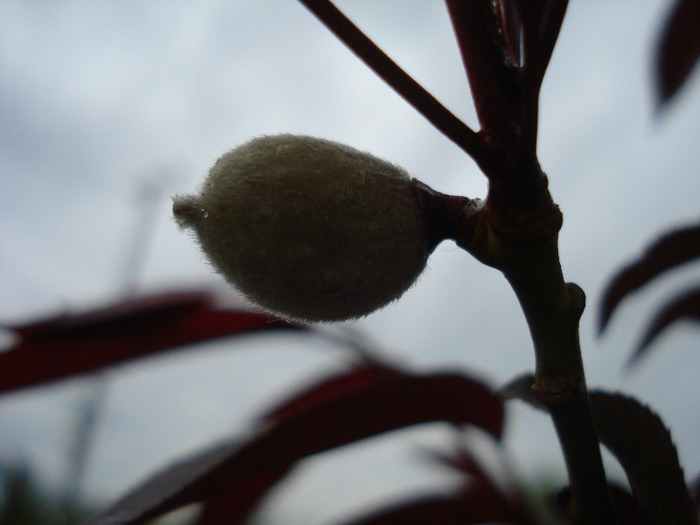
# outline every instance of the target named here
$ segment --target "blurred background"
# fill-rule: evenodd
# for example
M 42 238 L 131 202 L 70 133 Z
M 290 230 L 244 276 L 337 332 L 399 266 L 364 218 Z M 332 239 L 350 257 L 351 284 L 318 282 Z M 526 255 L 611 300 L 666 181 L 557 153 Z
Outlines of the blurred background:
M 394 162 L 440 192 L 485 197 L 487 183 L 472 161 L 376 77 L 299 4 L 292 0 L 239 1 L 35 2 L 4 0 L 0 7 L 0 325 L 11 325 L 58 313 L 86 310 L 132 293 L 210 286 L 231 294 L 171 218 L 169 195 L 195 190 L 218 155 L 254 136 L 285 132 L 317 136 L 342 142 Z M 652 82 L 653 50 L 670 1 L 637 0 L 614 2 L 571 2 L 542 90 L 539 153 L 553 196 L 565 214 L 560 246 L 565 277 L 585 289 L 589 304 L 582 320 L 582 343 L 589 386 L 631 393 L 660 413 L 673 434 L 688 478 L 700 473 L 698 326 L 680 325 L 659 339 L 651 355 L 629 373 L 622 367 L 658 304 L 700 277 L 700 269 L 691 267 L 666 278 L 621 307 L 603 339 L 594 333 L 601 291 L 612 273 L 666 228 L 697 220 L 700 104 L 698 73 L 664 112 L 655 115 Z M 110 369 L 98 380 L 81 377 L 0 397 L 0 465 L 26 465 L 47 490 L 66 491 L 77 427 L 91 402 L 99 408 L 79 490 L 85 499 L 103 505 L 166 462 L 227 436 L 244 431 L 255 416 L 290 391 L 343 365 L 345 355 L 318 338 L 290 334 L 250 336 L 207 344 Z M 423 277 L 397 303 L 351 325 L 392 359 L 424 370 L 457 369 L 482 377 L 494 387 L 535 366 L 528 331 L 513 292 L 499 273 L 481 265 L 449 241 L 437 248 Z M 390 496 L 449 483 L 449 476 L 416 457 L 416 448 L 449 445 L 452 436 L 440 424 L 395 433 L 306 461 L 274 495 L 266 512 L 289 523 L 322 523 Z M 420 83 L 472 127 L 478 126 L 457 46 L 443 2 L 346 0 L 336 4 Z M 513 471 L 526 483 L 564 476 L 563 462 L 551 424 L 546 417 L 519 403 L 509 406 L 505 442 Z M 4 347 L 12 342 L 9 334 L 0 332 Z

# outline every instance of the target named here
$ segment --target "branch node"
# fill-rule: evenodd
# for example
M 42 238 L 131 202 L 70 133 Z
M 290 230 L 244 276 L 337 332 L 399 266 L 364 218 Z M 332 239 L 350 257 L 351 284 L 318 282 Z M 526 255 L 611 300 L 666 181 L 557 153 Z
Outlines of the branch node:
M 549 407 L 563 404 L 569 400 L 574 391 L 574 386 L 569 382 L 565 376 L 557 374 L 549 374 L 537 378 L 535 383 L 532 387 L 533 393 L 538 401 Z

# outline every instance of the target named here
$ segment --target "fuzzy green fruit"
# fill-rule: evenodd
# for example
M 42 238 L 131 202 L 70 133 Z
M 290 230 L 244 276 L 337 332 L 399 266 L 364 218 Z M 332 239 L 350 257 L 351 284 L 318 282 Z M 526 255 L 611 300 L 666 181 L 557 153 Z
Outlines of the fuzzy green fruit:
M 305 136 L 280 135 L 257 138 L 223 155 L 212 168 L 199 194 L 174 197 L 173 212 L 179 225 L 193 230 L 201 247 L 216 270 L 253 302 L 265 309 L 289 318 L 311 321 L 336 321 L 364 316 L 398 298 L 411 286 L 424 268 L 431 249 L 415 186 L 405 170 L 344 145 Z

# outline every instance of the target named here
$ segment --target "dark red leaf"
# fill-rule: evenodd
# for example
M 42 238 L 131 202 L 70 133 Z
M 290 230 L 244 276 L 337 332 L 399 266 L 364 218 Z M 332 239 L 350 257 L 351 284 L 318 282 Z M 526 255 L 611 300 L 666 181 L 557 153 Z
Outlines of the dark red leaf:
M 645 334 L 628 362 L 628 366 L 634 364 L 647 353 L 651 344 L 661 332 L 677 321 L 684 320 L 689 320 L 700 321 L 700 288 L 696 288 L 675 298 L 666 304 L 657 314 L 648 327 Z
M 601 333 L 606 327 L 614 311 L 622 300 L 663 273 L 673 269 L 696 258 L 700 257 L 700 224 L 674 230 L 660 237 L 651 244 L 642 256 L 618 272 L 610 282 L 604 293 L 599 321 L 599 329 Z
M 350 368 L 347 373 L 342 373 L 324 380 L 296 395 L 262 417 L 262 422 L 266 424 L 276 423 L 299 414 L 313 405 L 330 401 L 367 387 L 372 383 L 383 376 L 397 374 L 396 370 L 383 366 L 376 362 L 365 360 L 361 365 Z
M 482 384 L 461 374 L 447 373 L 424 375 L 412 374 L 395 369 L 391 371 L 364 371 L 340 374 L 339 378 L 324 381 L 302 391 L 272 411 L 271 415 L 286 413 L 289 407 L 295 407 L 291 416 L 276 421 L 269 417 L 264 420 L 264 424 L 271 425 L 271 437 L 287 443 L 285 454 L 293 459 L 349 443 L 395 429 L 429 421 L 444 421 L 460 424 L 474 424 L 499 439 L 503 422 L 503 408 L 499 397 Z M 332 393 L 313 397 L 308 393 L 322 391 L 329 385 L 347 385 L 347 392 L 332 388 Z M 298 438 L 308 433 L 303 439 Z
M 473 502 L 482 510 L 486 510 L 494 517 L 500 511 L 511 518 L 502 517 L 498 519 L 513 519 L 515 523 L 526 522 L 527 513 L 519 500 L 513 495 L 509 496 L 494 483 L 494 479 L 487 473 L 471 451 L 461 446 L 450 455 L 439 453 L 431 452 L 429 458 L 464 475 L 464 482 L 460 493 L 463 498 Z
M 525 518 L 510 511 L 508 507 L 499 506 L 484 497 L 478 490 L 469 497 L 436 495 L 413 499 L 382 510 L 344 523 L 344 525 L 397 525 L 420 524 L 461 525 L 493 522 L 513 524 L 525 524 L 529 523 Z
M 457 424 L 473 424 L 500 438 L 504 413 L 499 398 L 480 383 L 459 374 L 415 375 L 397 371 L 393 374 L 378 374 L 376 379 L 361 387 L 353 385 L 345 395 L 323 395 L 314 400 L 307 395 L 309 391 L 324 391 L 315 385 L 294 396 L 290 404 L 296 409 L 283 418 L 263 420 L 261 427 L 249 439 L 238 446 L 228 443 L 180 463 L 151 478 L 110 509 L 85 525 L 122 525 L 139 523 L 192 502 L 210 499 L 210 494 L 245 494 L 254 496 L 239 505 L 245 512 L 277 480 L 281 478 L 297 461 L 307 456 L 403 427 L 431 421 L 445 421 Z M 214 509 L 224 504 L 217 496 L 211 503 Z M 274 409 L 271 414 L 287 413 L 281 409 Z M 294 401 L 304 399 L 309 401 L 299 405 Z
M 515 124 L 520 98 L 520 88 L 517 77 L 517 66 L 512 61 L 503 33 L 500 16 L 491 0 L 475 0 L 466 2 L 461 0 L 447 0 L 446 2 L 467 74 L 477 114 L 483 129 L 503 133 Z M 511 27 L 507 36 L 512 35 L 515 30 Z
M 303 329 L 303 325 L 292 323 L 262 312 L 250 311 L 243 308 L 225 309 L 217 306 L 216 295 L 206 291 L 163 293 L 125 300 L 101 308 L 78 314 L 66 314 L 10 328 L 18 337 L 17 343 L 0 354 L 0 392 L 36 385 L 78 374 L 91 372 L 107 366 L 190 344 L 233 335 L 273 329 Z
M 266 431 L 251 444 L 250 452 L 252 465 L 245 468 L 264 469 L 295 461 L 300 458 L 400 428 L 430 421 L 444 421 L 459 424 L 474 424 L 499 439 L 503 422 L 503 409 L 500 399 L 485 386 L 463 375 L 451 374 L 414 375 L 397 369 L 393 372 L 365 372 L 346 374 L 303 390 L 274 410 L 262 422 Z M 350 386 L 345 392 L 332 388 L 329 393 L 323 390 L 329 385 L 343 385 Z M 286 417 L 273 419 L 276 414 L 291 414 Z M 311 393 L 324 393 L 315 397 Z
M 289 469 L 288 465 L 274 472 L 265 472 L 258 475 L 252 474 L 246 478 L 228 478 L 224 466 L 242 449 L 240 440 L 228 440 L 167 467 L 162 471 L 154 475 L 128 494 L 106 511 L 88 520 L 84 525 L 139 524 L 195 502 L 205 502 L 205 507 L 200 519 L 200 524 L 212 525 L 216 522 L 213 516 L 214 511 L 226 509 L 228 525 L 242 524 L 269 489 L 287 474 Z
M 655 71 L 657 88 L 657 105 L 661 107 L 671 100 L 686 80 L 700 57 L 700 3 L 696 0 L 677 0 L 663 28 L 660 41 L 658 45 Z
M 269 490 L 287 474 L 287 469 L 275 473 L 252 476 L 248 479 L 227 486 L 222 490 L 214 490 L 208 493 L 204 508 L 197 521 L 197 525 L 243 525 Z
M 590 393 L 591 408 L 596 429 L 601 441 L 616 457 L 624 469 L 636 499 L 643 510 L 657 523 L 665 525 L 697 525 L 697 516 L 685 482 L 683 471 L 679 464 L 676 448 L 672 441 L 670 433 L 659 417 L 648 408 L 632 398 L 617 394 L 596 391 Z
M 489 487 L 494 491 L 500 493 L 492 479 L 484 469 L 480 462 L 476 460 L 473 452 L 463 446 L 460 446 L 448 454 L 440 452 L 430 451 L 426 452 L 428 459 L 441 465 L 446 466 L 452 470 L 464 475 L 467 481 L 466 485 L 468 488 L 473 486 L 474 481 Z
M 464 482 L 461 488 L 452 494 L 444 494 L 410 499 L 348 522 L 347 525 L 386 525 L 414 523 L 466 524 L 492 522 L 520 524 L 531 523 L 524 508 L 519 501 L 508 497 L 496 487 L 467 450 L 461 449 L 451 456 L 439 454 L 431 454 L 431 458 L 465 474 Z

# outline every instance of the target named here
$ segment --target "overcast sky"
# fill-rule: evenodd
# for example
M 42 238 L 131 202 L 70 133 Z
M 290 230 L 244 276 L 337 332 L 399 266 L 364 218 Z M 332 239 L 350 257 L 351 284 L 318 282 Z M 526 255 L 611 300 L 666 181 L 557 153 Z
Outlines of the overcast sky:
M 486 182 L 471 161 L 366 68 L 295 1 L 33 2 L 6 0 L 0 6 L 0 320 L 5 323 L 97 305 L 125 291 L 129 249 L 142 224 L 144 185 L 163 190 L 155 205 L 152 240 L 137 286 L 143 292 L 195 285 L 221 285 L 191 241 L 172 222 L 168 194 L 195 190 L 218 155 L 256 135 L 284 132 L 307 134 L 340 141 L 398 164 L 437 190 L 474 197 L 485 197 Z M 697 219 L 700 104 L 698 73 L 662 118 L 654 118 L 651 88 L 652 49 L 667 3 L 654 0 L 572 1 L 542 90 L 539 152 L 553 195 L 566 216 L 560 242 L 564 277 L 581 285 L 589 298 L 582 324 L 582 341 L 589 385 L 631 392 L 659 412 L 671 428 L 689 477 L 700 473 L 700 434 L 698 327 L 680 325 L 633 374 L 623 374 L 622 365 L 658 303 L 700 277 L 698 269 L 687 268 L 623 307 L 604 338 L 596 339 L 593 326 L 602 287 L 613 271 L 666 227 Z M 87 479 L 91 494 L 111 498 L 169 459 L 246 428 L 248 421 L 287 390 L 338 366 L 341 354 L 319 341 L 286 336 L 210 344 L 173 356 L 120 367 L 107 375 L 108 394 Z M 446 241 L 436 250 L 419 282 L 398 302 L 354 324 L 393 357 L 422 368 L 456 367 L 480 375 L 495 386 L 534 366 L 528 331 L 516 301 L 502 276 Z M 476 126 L 465 76 L 442 1 L 352 1 L 337 4 L 407 71 L 468 124 Z M 349 455 L 330 454 L 309 463 L 296 480 L 301 488 L 280 497 L 280 506 L 293 510 L 303 523 L 317 523 L 346 509 L 340 503 L 323 511 L 307 501 L 312 491 L 331 502 L 358 500 L 405 487 L 411 446 L 431 443 L 447 435 L 441 426 L 376 440 Z M 65 474 L 65 453 L 80 402 L 90 390 L 90 381 L 72 381 L 0 398 L 0 462 L 25 458 L 52 482 L 60 484 Z M 512 405 L 505 440 L 524 479 L 563 468 L 550 422 L 527 407 Z

